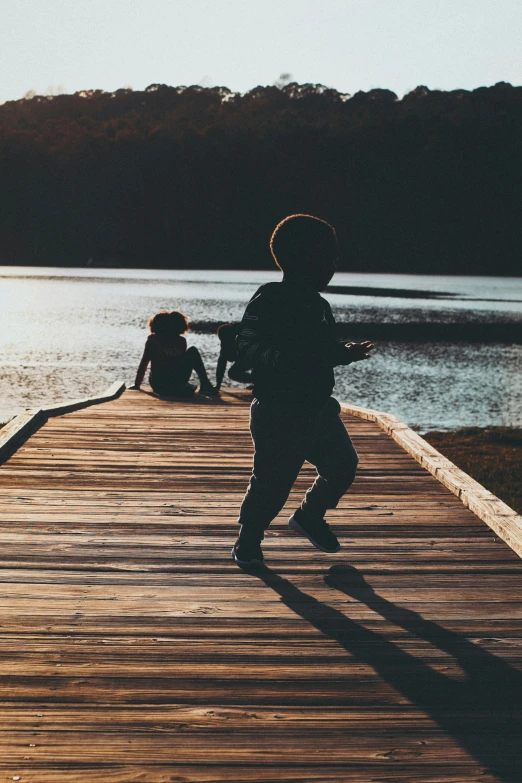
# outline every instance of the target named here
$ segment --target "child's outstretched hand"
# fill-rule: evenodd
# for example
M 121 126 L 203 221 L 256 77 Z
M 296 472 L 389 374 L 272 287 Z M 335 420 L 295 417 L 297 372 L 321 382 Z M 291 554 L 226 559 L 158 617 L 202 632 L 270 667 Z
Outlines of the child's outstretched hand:
M 349 343 L 345 345 L 346 351 L 346 364 L 368 359 L 371 358 L 370 351 L 375 347 L 374 344 L 369 341 L 365 341 L 361 343 Z

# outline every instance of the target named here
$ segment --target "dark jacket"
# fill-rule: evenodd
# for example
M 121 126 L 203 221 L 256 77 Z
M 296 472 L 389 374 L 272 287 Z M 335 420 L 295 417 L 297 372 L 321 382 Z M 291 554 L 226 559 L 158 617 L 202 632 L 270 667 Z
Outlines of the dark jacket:
M 304 283 L 285 280 L 281 282 L 265 284 L 259 288 L 247 306 L 238 335 L 238 348 L 239 360 L 244 368 L 253 368 L 254 396 L 260 400 L 270 400 L 293 409 L 312 411 L 321 409 L 329 399 L 335 383 L 333 367 L 338 364 L 348 364 L 346 347 L 336 341 L 335 322 L 329 303 L 316 291 Z

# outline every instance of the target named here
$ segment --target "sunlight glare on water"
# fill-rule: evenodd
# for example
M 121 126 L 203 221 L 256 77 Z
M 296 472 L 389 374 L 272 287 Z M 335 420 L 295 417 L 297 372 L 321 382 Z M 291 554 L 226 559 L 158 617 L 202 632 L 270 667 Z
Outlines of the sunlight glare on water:
M 0 422 L 27 408 L 95 394 L 117 379 L 132 383 L 147 334 L 147 319 L 160 309 L 181 309 L 193 321 L 239 321 L 246 303 L 261 283 L 279 279 L 277 272 L 186 270 L 57 269 L 4 267 L 0 269 Z M 391 412 L 420 429 L 491 424 L 520 424 L 522 420 L 522 345 L 414 342 L 380 342 L 372 360 L 336 370 L 338 399 Z M 372 275 L 337 273 L 333 285 L 398 290 L 398 296 L 335 293 L 327 295 L 338 321 L 350 322 L 403 323 L 426 321 L 454 323 L 522 321 L 522 279 Z M 200 348 L 213 379 L 219 346 L 214 334 L 191 332 L 187 339 Z M 403 296 L 408 289 L 426 293 L 426 298 Z

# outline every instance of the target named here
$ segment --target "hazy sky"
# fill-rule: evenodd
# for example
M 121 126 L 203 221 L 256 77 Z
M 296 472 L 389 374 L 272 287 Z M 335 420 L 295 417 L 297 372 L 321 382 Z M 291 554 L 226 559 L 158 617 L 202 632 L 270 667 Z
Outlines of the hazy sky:
M 29 89 L 41 93 L 97 88 L 112 90 L 125 86 L 142 89 L 151 83 L 221 85 L 243 92 L 259 84 L 273 84 L 282 72 L 290 72 L 296 81 L 322 83 L 348 93 L 383 86 L 401 95 L 420 84 L 443 89 L 470 88 L 502 81 L 522 85 L 522 0 L 292 0 L 186 0 L 0 0 L 0 102 L 22 97 Z

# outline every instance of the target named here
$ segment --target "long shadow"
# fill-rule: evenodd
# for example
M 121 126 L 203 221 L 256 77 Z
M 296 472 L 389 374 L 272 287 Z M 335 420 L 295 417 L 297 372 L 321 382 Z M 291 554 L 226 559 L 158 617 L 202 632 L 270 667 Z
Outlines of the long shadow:
M 522 675 L 508 664 L 457 633 L 447 630 L 409 609 L 404 609 L 379 596 L 356 569 L 350 566 L 334 566 L 324 579 L 328 585 L 359 600 L 390 622 L 427 641 L 455 658 L 466 675 L 465 680 L 455 680 L 434 669 L 418 658 L 404 651 L 378 633 L 368 629 L 348 618 L 341 612 L 304 593 L 291 582 L 264 566 L 254 574 L 279 595 L 286 606 L 324 634 L 338 642 L 346 651 L 373 667 L 380 677 L 433 719 L 443 730 L 454 738 L 476 761 L 484 766 L 503 783 L 522 783 Z
M 172 396 L 160 395 L 154 392 L 144 389 L 140 389 L 141 393 L 145 394 L 159 400 L 169 402 L 180 402 L 185 403 L 189 402 L 195 405 L 227 405 L 226 401 L 219 397 L 207 397 L 196 393 L 190 396 Z

